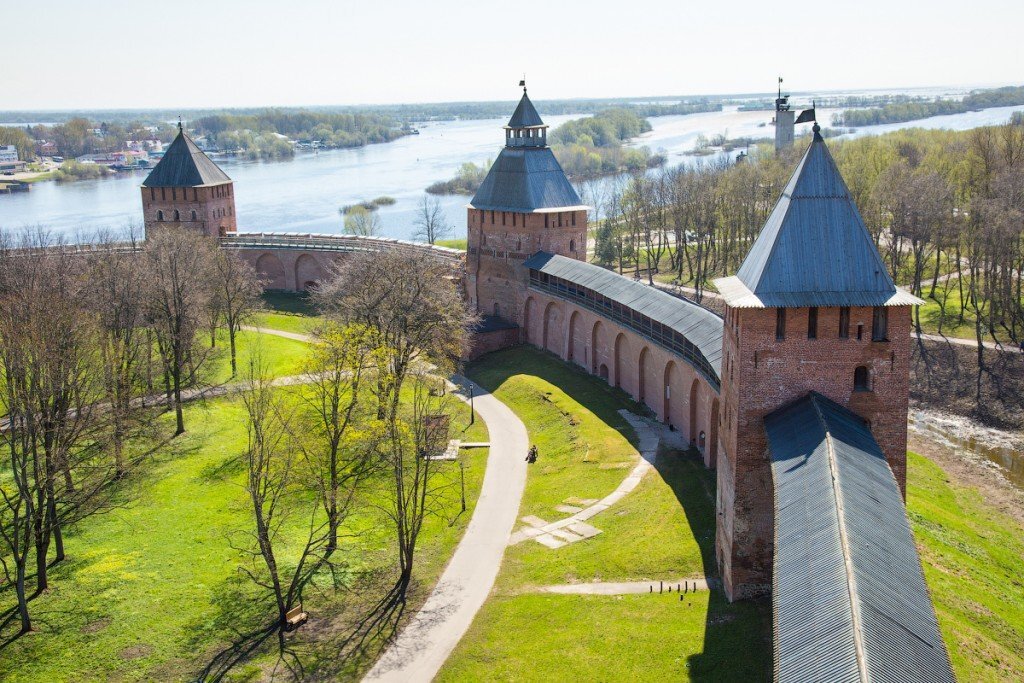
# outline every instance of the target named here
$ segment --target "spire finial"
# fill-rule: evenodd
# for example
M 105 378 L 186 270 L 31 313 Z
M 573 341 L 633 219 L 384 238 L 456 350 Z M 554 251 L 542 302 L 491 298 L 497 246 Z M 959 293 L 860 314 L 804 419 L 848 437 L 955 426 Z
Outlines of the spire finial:
M 182 119 L 180 115 L 179 114 L 178 120 L 179 118 L 178 123 L 179 133 L 183 133 L 183 128 Z
M 525 72 L 524 71 L 522 79 L 520 80 L 519 84 L 523 89 L 524 95 L 527 91 L 526 84 Z

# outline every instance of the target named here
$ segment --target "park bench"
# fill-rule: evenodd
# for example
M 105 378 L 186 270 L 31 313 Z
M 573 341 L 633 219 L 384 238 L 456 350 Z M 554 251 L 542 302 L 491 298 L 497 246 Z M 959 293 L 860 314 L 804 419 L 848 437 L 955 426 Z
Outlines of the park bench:
M 295 629 L 307 621 L 309 615 L 303 611 L 301 605 L 289 610 L 286 614 L 286 630 L 290 631 Z

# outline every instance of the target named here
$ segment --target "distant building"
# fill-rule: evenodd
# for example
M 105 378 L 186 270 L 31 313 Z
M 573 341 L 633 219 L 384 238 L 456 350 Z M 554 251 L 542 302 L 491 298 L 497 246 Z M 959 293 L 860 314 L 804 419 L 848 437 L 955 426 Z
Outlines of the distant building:
M 39 156 L 48 157 L 57 156 L 59 153 L 57 146 L 54 142 L 43 140 L 36 141 L 36 151 Z
M 12 145 L 8 145 L 4 146 L 0 146 L 0 162 L 15 162 L 19 161 L 19 156 L 17 148 Z
M 236 232 L 237 228 L 232 180 L 191 140 L 179 123 L 179 133 L 167 149 L 160 161 L 146 179 L 141 188 L 146 232 L 164 225 L 174 225 L 196 230 L 214 237 Z

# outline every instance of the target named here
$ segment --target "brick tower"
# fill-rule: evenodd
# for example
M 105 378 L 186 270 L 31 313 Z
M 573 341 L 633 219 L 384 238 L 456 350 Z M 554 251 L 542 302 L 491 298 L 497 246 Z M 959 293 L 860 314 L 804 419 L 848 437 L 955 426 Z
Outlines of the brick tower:
M 768 414 L 815 391 L 850 409 L 867 422 L 905 495 L 906 435 L 909 387 L 910 307 L 921 301 L 895 287 L 815 123 L 812 142 L 736 276 L 715 281 L 726 302 L 723 342 L 721 431 L 725 457 L 719 457 L 716 554 L 725 590 L 731 600 L 770 590 L 775 516 L 772 480 L 764 421 Z
M 186 135 L 180 122 L 179 132 L 160 161 L 145 180 L 141 188 L 145 227 L 147 231 L 162 226 L 171 225 L 189 228 L 214 237 L 236 232 L 236 220 L 232 180 Z
M 587 211 L 546 142 L 547 129 L 527 95 L 524 83 L 523 96 L 505 128 L 505 145 L 468 207 L 467 295 L 477 310 L 485 316 L 485 329 L 496 321 L 522 326 L 528 272 L 522 262 L 540 250 L 581 260 L 586 259 Z

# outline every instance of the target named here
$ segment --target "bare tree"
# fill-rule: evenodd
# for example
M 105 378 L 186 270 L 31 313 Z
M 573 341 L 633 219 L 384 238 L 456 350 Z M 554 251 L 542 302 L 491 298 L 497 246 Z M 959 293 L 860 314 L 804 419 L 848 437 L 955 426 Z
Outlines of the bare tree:
M 309 502 L 302 496 L 294 496 L 297 480 L 297 460 L 290 430 L 290 416 L 279 393 L 275 391 L 257 353 L 250 361 L 248 387 L 243 397 L 248 416 L 248 444 L 245 452 L 246 472 L 246 487 L 251 505 L 253 528 L 249 533 L 250 543 L 240 549 L 251 559 L 241 570 L 259 586 L 271 592 L 276 609 L 276 627 L 281 633 L 288 626 L 287 613 L 301 601 L 302 590 L 322 564 L 319 553 L 326 539 L 325 522 L 319 518 L 320 500 Z M 307 535 L 294 563 L 283 561 L 276 546 L 284 522 L 292 512 L 308 514 Z
M 347 234 L 362 236 L 375 236 L 380 234 L 382 230 L 382 225 L 379 217 L 375 211 L 371 211 L 361 206 L 356 206 L 351 208 L 345 216 L 344 221 L 344 229 Z
M 445 222 L 445 214 L 440 199 L 430 195 L 424 194 L 417 208 L 417 216 L 414 223 L 416 229 L 413 234 L 413 238 L 432 244 L 451 233 L 452 227 Z
M 192 379 L 206 357 L 199 345 L 197 337 L 211 298 L 211 267 L 215 245 L 209 238 L 181 228 L 163 228 L 149 235 L 145 243 L 144 260 L 147 275 L 144 299 L 147 315 L 153 330 L 164 371 L 165 381 L 169 401 L 176 413 L 176 435 L 185 432 L 182 402 L 182 388 Z
M 337 547 L 340 528 L 348 514 L 359 480 L 371 469 L 376 440 L 374 428 L 357 423 L 363 377 L 376 366 L 380 351 L 373 346 L 373 333 L 359 326 L 343 326 L 328 322 L 316 331 L 316 340 L 311 348 L 306 368 L 311 381 L 303 395 L 307 410 L 307 439 L 304 445 L 305 461 L 323 504 L 328 524 L 328 538 L 325 550 L 329 556 Z
M 241 328 L 261 306 L 262 285 L 254 268 L 240 257 L 235 251 L 219 249 L 213 259 L 216 279 L 212 298 L 225 324 L 229 339 L 231 373 L 233 378 L 237 373 L 236 337 Z

